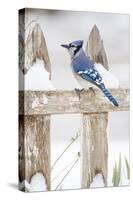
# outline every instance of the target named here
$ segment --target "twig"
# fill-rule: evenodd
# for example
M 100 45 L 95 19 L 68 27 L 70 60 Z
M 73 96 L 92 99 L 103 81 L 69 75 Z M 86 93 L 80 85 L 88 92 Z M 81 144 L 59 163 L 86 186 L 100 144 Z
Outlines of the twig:
M 52 182 L 56 180 L 61 174 L 63 172 L 70 166 L 72 165 L 73 162 L 74 164 L 75 159 L 71 162 L 60 171 L 51 181 Z
M 71 171 L 76 164 L 79 160 L 79 157 L 78 157 L 72 166 L 62 179 L 55 189 L 56 191 L 58 188 L 62 183 L 67 176 Z
M 63 155 L 67 150 L 77 139 L 80 135 L 79 133 L 79 135 L 77 134 L 75 138 L 72 138 L 72 142 L 68 145 L 60 155 L 53 164 L 51 168 L 51 172 L 52 171 L 54 166 L 55 166 L 58 161 Z

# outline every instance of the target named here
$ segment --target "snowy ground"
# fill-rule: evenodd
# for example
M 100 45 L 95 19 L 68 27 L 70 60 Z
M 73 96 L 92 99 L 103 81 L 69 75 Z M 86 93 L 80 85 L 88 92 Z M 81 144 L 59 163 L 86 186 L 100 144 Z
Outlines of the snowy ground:
M 80 158 L 78 161 L 78 155 L 77 155 L 80 150 L 80 136 L 76 141 L 64 154 L 54 167 L 51 174 L 51 190 L 59 190 L 76 189 L 80 189 L 81 187 L 81 175 L 80 170 L 81 172 Z M 121 153 L 122 161 L 122 173 L 121 177 L 120 186 L 130 185 L 129 184 L 129 180 L 127 180 L 126 176 L 126 170 L 124 161 L 125 155 L 128 160 L 129 158 L 129 145 L 128 140 L 122 140 L 122 141 L 118 143 L 118 141 L 111 141 L 109 144 L 108 175 L 108 180 L 107 182 L 108 186 L 113 186 L 112 182 L 112 178 L 113 168 L 116 160 L 118 162 L 119 158 L 119 154 Z M 20 184 L 20 189 L 24 189 L 22 188 L 26 187 L 26 192 L 43 191 L 47 190 L 46 186 L 46 182 L 44 176 L 40 173 L 36 173 L 32 178 L 30 184 L 26 181 Z M 66 146 L 71 142 L 69 140 L 68 143 L 64 142 L 60 143 L 61 142 L 54 142 L 51 149 L 51 159 L 52 163 L 51 164 L 55 163 L 54 162 L 62 152 Z M 93 188 L 104 187 L 104 183 L 101 174 L 97 174 L 93 179 L 93 181 L 90 186 L 90 188 Z M 65 178 L 65 176 L 68 172 L 72 166 L 74 166 L 70 172 Z M 76 163 L 75 165 L 73 164 Z
M 126 173 L 124 163 L 123 157 L 124 159 L 125 155 L 128 159 L 129 157 L 129 145 L 127 140 L 125 141 L 120 141 L 118 144 L 118 141 L 114 141 L 110 142 L 109 146 L 109 150 L 108 169 L 108 186 L 112 186 L 112 178 L 113 168 L 116 160 L 118 163 L 119 157 L 119 153 L 121 153 L 123 166 L 122 169 L 122 180 L 120 184 L 121 185 L 128 185 L 128 182 L 126 178 Z M 52 190 L 55 190 L 57 186 L 61 181 L 64 176 L 68 171 L 76 159 L 77 157 L 77 153 L 80 149 L 80 143 L 78 140 L 70 149 L 60 160 L 57 164 L 52 172 L 52 186 Z M 80 177 L 80 159 L 79 161 L 75 166 L 70 173 L 65 179 L 58 189 L 70 189 L 81 188 Z M 60 143 L 56 142 L 52 147 L 52 161 L 55 160 L 60 153 L 64 148 L 62 147 L 66 146 L 66 143 Z M 103 187 L 103 182 L 102 182 L 100 177 L 98 176 L 97 176 L 94 181 L 94 183 L 90 186 L 93 187 Z M 61 170 L 67 167 L 64 171 Z M 57 178 L 54 180 L 53 180 L 56 176 Z M 62 173 L 59 172 L 63 171 L 62 172 Z
M 118 164 L 119 159 L 119 155 L 121 152 L 122 164 L 122 175 L 120 185 L 127 185 L 129 184 L 126 178 L 126 172 L 124 160 L 125 156 L 129 161 L 129 137 L 128 135 L 129 131 L 127 128 L 129 117 L 128 112 L 118 113 L 111 113 L 109 117 L 108 136 L 109 149 L 108 160 L 108 186 L 112 186 L 112 180 L 113 168 L 115 164 L 115 160 Z M 62 157 L 57 163 L 54 167 L 52 171 L 52 190 L 59 189 L 70 189 L 81 188 L 81 180 L 80 174 L 81 176 L 80 170 L 81 172 L 80 160 L 76 163 L 74 167 L 68 175 L 61 184 L 59 184 L 65 175 L 69 170 L 75 161 L 76 161 L 78 152 L 80 152 L 80 137 L 65 153 Z M 71 141 L 70 139 L 75 136 L 77 131 L 80 127 L 81 120 L 79 115 L 69 115 L 59 116 L 60 115 L 52 117 L 51 136 L 51 166 L 65 148 Z M 102 187 L 103 185 L 99 174 L 94 180 L 94 183 L 90 187 Z M 57 188 L 58 184 L 60 186 Z

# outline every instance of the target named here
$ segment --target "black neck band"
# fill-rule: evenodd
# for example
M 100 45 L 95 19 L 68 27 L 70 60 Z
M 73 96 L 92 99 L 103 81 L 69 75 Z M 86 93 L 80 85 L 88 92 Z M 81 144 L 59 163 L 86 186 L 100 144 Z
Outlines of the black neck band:
M 81 45 L 77 47 L 75 51 L 74 49 L 74 57 L 78 51 L 79 51 L 82 46 L 83 45 Z

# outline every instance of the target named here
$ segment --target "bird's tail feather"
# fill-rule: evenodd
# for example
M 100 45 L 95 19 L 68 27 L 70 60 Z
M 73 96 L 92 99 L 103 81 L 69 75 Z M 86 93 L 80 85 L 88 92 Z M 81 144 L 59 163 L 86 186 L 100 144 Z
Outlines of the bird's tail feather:
M 112 102 L 114 106 L 118 107 L 119 105 L 117 101 L 116 100 L 112 95 L 106 88 L 104 84 L 105 83 L 101 83 L 99 86 L 99 87 L 107 98 L 108 98 L 110 102 Z

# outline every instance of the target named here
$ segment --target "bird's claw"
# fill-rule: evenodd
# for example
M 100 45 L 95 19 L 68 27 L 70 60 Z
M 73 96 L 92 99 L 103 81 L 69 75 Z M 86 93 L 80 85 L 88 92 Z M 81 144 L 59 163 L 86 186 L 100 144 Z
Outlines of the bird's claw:
M 95 92 L 93 87 L 89 87 L 89 90 L 93 92 L 94 96 L 95 94 Z
M 89 87 L 88 89 L 82 88 L 83 89 L 75 88 L 75 92 L 76 92 L 80 100 L 81 93 L 84 92 L 89 92 L 89 90 L 92 91 L 93 95 L 95 95 L 95 91 L 93 87 Z
M 80 97 L 81 93 L 85 90 L 83 89 L 75 88 L 75 92 L 76 92 L 80 100 Z

